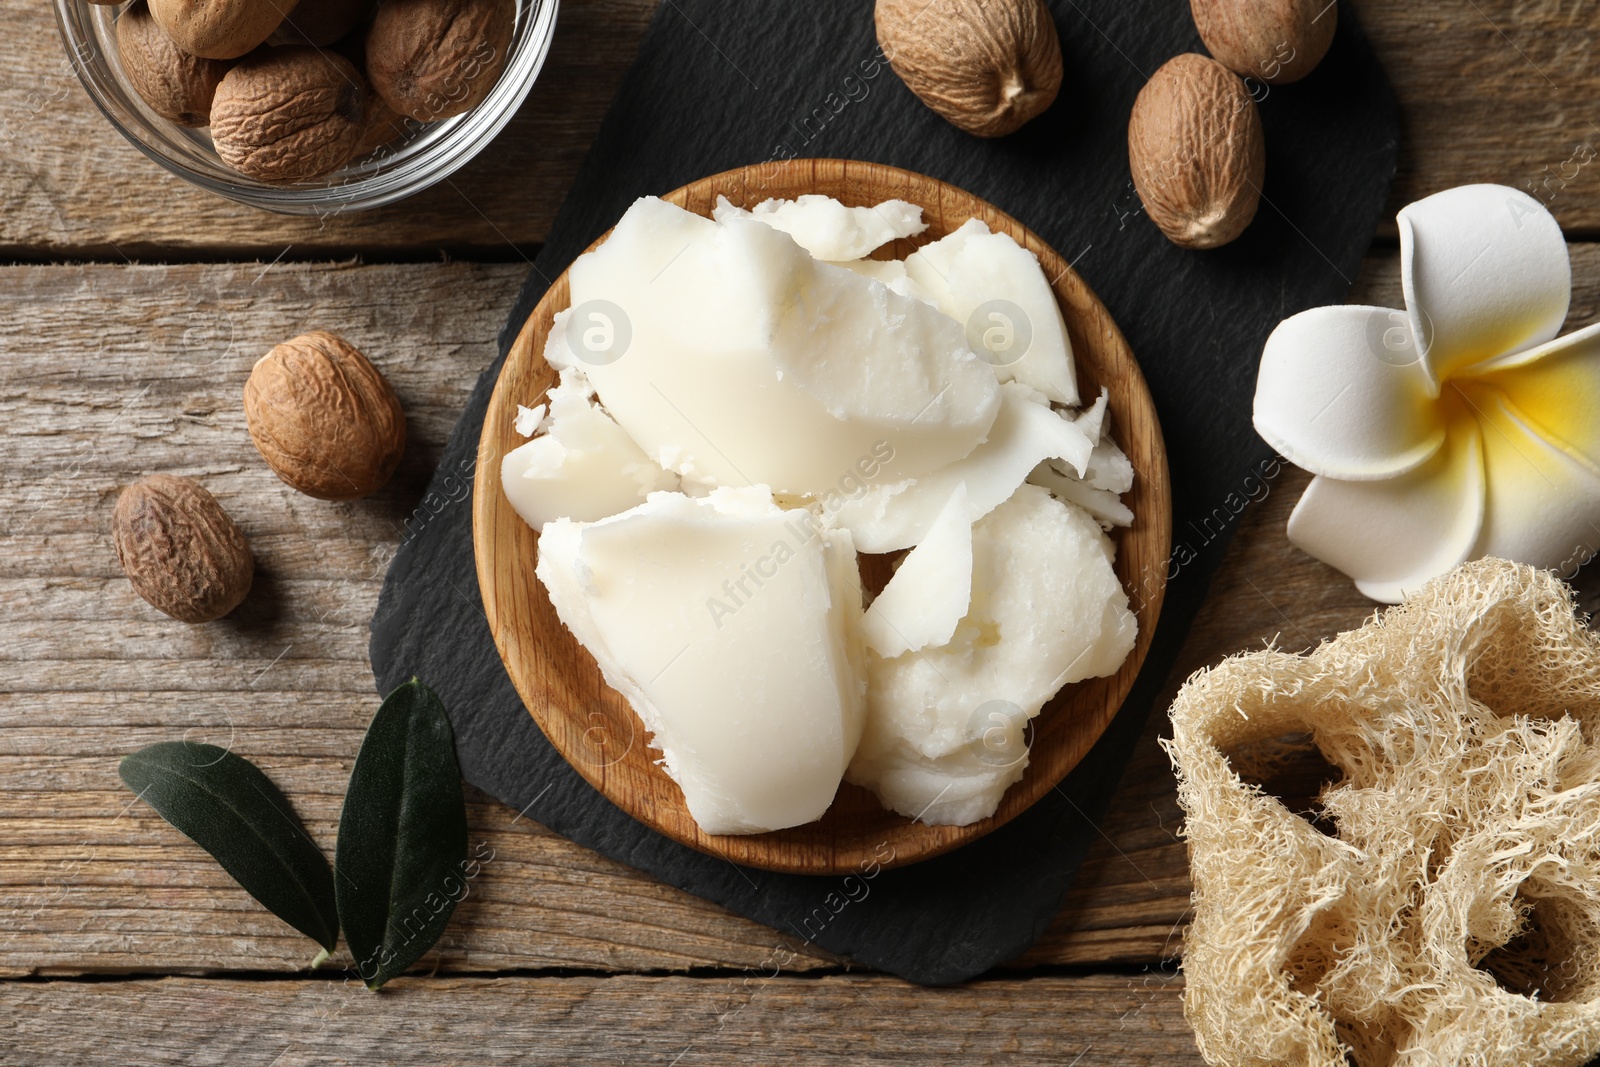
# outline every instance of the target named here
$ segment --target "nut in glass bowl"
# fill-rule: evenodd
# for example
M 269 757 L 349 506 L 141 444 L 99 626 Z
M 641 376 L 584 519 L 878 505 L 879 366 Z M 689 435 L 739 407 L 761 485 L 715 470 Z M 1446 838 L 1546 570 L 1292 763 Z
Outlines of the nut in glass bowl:
M 153 96 L 170 119 L 151 106 L 150 71 L 131 71 L 118 40 L 118 21 L 131 13 L 144 20 L 185 6 L 182 0 L 161 0 L 148 11 L 144 0 L 128 3 L 55 0 L 56 15 L 69 58 L 92 99 L 119 132 L 154 161 L 191 183 L 228 199 L 284 214 L 327 215 L 382 206 L 422 191 L 465 165 L 504 128 L 528 94 L 547 55 L 556 20 L 557 0 L 504 0 L 516 10 L 502 58 L 493 56 L 504 36 L 462 49 L 465 76 L 436 75 L 424 106 L 406 98 L 408 116 L 393 115 L 364 79 L 368 22 L 334 45 L 322 46 L 319 30 L 307 28 L 295 40 L 293 14 L 266 45 L 239 59 L 195 61 L 230 64 L 215 92 L 227 99 L 229 75 L 248 77 L 266 54 L 320 53 L 329 69 L 348 73 L 347 93 L 330 95 L 330 120 L 365 102 L 362 136 L 354 139 L 339 121 L 321 122 L 307 134 L 326 153 L 330 136 L 351 138 L 349 160 L 313 178 L 294 166 L 261 166 L 250 138 L 260 116 L 231 114 L 225 132 L 197 125 L 193 107 L 175 107 L 160 93 Z M 447 54 L 451 42 L 389 39 L 385 45 L 386 66 L 378 77 L 410 87 L 431 72 L 406 69 L 407 52 L 428 56 Z M 161 80 L 162 92 L 177 96 L 219 72 L 187 70 Z M 485 64 L 503 67 L 492 83 L 482 77 L 466 86 Z M 417 7 L 427 0 L 384 0 L 383 9 Z M 244 142 L 218 145 L 212 132 Z M 137 63 L 143 55 L 163 50 L 153 46 L 133 55 Z M 151 26 L 143 25 L 141 39 L 151 40 Z M 417 114 L 439 116 L 432 121 L 418 121 Z M 251 98 L 251 86 L 235 98 Z M 447 7 L 467 0 L 440 0 Z M 257 175 L 241 172 L 241 161 Z M 416 35 L 427 35 L 426 21 Z

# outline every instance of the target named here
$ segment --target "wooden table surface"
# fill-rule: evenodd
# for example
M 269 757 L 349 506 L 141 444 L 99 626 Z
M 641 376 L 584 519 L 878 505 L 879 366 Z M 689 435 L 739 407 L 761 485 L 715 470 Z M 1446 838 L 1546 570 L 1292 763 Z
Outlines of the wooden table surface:
M 980 1062 L 1183 1065 L 1201 1062 L 1181 1014 L 1178 959 L 1189 891 L 1172 776 L 1155 740 L 1165 717 L 1156 714 L 1067 903 L 1035 950 L 962 988 L 924 989 L 853 966 L 593 855 L 480 795 L 470 798 L 471 836 L 493 852 L 435 953 L 376 998 L 330 971 L 308 974 L 311 946 L 239 891 L 214 863 L 120 786 L 117 756 L 180 735 L 230 746 L 258 761 L 294 799 L 315 839 L 330 851 L 344 782 L 374 702 L 366 632 L 388 559 L 527 268 L 652 14 L 655 0 L 566 0 L 549 65 L 521 114 L 490 150 L 450 181 L 395 208 L 319 221 L 268 216 L 208 196 L 157 170 L 107 126 L 67 67 L 49 8 L 35 0 L 0 8 L 0 278 L 0 1062 L 15 1064 L 587 1063 Z M 1391 208 L 1450 185 L 1487 180 L 1541 191 L 1574 243 L 1573 327 L 1600 318 L 1600 173 L 1571 162 L 1594 157 L 1598 10 L 1583 0 L 1356 0 L 1402 102 L 1405 140 Z M 413 439 L 400 476 L 375 498 L 339 505 L 295 495 L 263 466 L 246 436 L 239 390 L 254 360 L 281 338 L 328 324 L 343 331 L 384 369 L 407 409 Z M 258 556 L 257 590 L 233 618 L 194 628 L 165 619 L 133 594 L 112 553 L 108 520 L 119 487 L 157 470 L 200 477 L 242 524 Z M 1296 650 L 1359 621 L 1373 609 L 1344 579 L 1286 544 L 1283 522 L 1307 479 L 1288 470 L 1246 514 L 1173 678 L 1269 639 Z M 1393 223 L 1381 226 L 1350 299 L 1396 306 L 1400 300 Z

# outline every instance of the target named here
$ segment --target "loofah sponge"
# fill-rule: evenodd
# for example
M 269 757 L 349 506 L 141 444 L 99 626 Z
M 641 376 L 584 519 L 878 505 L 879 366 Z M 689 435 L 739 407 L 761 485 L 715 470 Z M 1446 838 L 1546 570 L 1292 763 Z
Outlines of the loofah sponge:
M 1413 598 L 1303 656 L 1267 651 L 1235 657 L 1188 680 L 1171 709 L 1174 735 L 1167 748 L 1177 771 L 1194 880 L 1194 919 L 1185 943 L 1185 1010 L 1207 1063 L 1233 1065 L 1583 1065 L 1600 1050 L 1600 643 L 1574 611 L 1570 591 L 1548 572 L 1486 558 L 1432 581 Z M 1323 787 L 1315 823 L 1255 785 L 1306 735 L 1340 777 Z

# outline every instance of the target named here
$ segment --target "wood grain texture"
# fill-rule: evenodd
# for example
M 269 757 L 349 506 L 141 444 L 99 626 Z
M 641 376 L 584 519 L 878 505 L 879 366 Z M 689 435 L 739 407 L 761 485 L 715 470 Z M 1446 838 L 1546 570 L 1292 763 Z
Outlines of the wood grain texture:
M 1394 238 L 1393 213 L 1413 200 L 1462 183 L 1495 182 L 1526 190 L 1550 208 L 1566 231 L 1594 236 L 1600 225 L 1600 126 L 1591 106 L 1600 89 L 1594 7 L 1583 0 L 1455 0 L 1444 3 L 1395 3 L 1390 0 L 1354 0 L 1354 7 L 1394 87 L 1402 117 L 1399 169 L 1381 234 Z
M 0 973 L 108 971 L 291 971 L 305 966 L 309 944 L 254 904 L 204 855 L 127 794 L 116 779 L 115 756 L 155 741 L 185 736 L 232 746 L 262 764 L 298 806 L 315 838 L 330 851 L 345 779 L 376 701 L 366 656 L 366 628 L 388 558 L 404 529 L 429 517 L 420 497 L 430 468 L 477 371 L 490 361 L 501 318 L 524 271 L 519 266 L 244 266 L 0 268 L 0 671 Z M 428 966 L 451 972 L 558 966 L 623 971 L 759 966 L 782 951 L 789 971 L 829 965 L 825 955 L 631 872 L 480 798 L 471 811 L 473 842 L 486 841 L 495 854 Z M 375 498 L 349 505 L 310 501 L 279 483 L 249 445 L 239 395 L 252 362 L 277 340 L 317 325 L 341 328 L 385 371 L 409 413 L 412 447 L 394 483 Z M 1065 906 L 1039 945 L 1011 967 L 1142 963 L 1177 956 L 1190 891 L 1173 781 L 1156 740 L 1164 715 L 1151 721 Z M 117 569 L 107 526 L 117 487 L 156 469 L 199 477 L 241 523 L 260 561 L 256 590 L 234 617 L 198 628 L 171 622 L 140 601 Z M 1375 607 L 1339 575 L 1287 545 L 1283 525 L 1307 478 L 1287 469 L 1246 515 L 1180 658 L 1174 678 L 1271 639 L 1294 651 L 1359 622 Z M 1572 246 L 1576 285 L 1570 326 L 1600 320 L 1600 246 Z M 1400 300 L 1396 255 L 1370 258 L 1351 299 L 1391 304 Z
M 149 162 L 112 130 L 77 83 L 46 7 L 39 3 L 0 7 L 0 128 L 0 257 L 85 256 L 115 260 L 163 255 L 308 258 L 328 254 L 409 255 L 438 247 L 495 259 L 526 253 L 541 242 L 655 8 L 657 0 L 567 0 L 562 7 L 553 49 L 538 84 L 512 124 L 480 157 L 448 182 L 398 206 L 364 214 L 305 220 L 270 216 L 199 193 Z M 1400 169 L 1390 209 L 1451 185 L 1491 180 L 1533 191 L 1571 232 L 1600 233 L 1600 131 L 1590 105 L 1600 92 L 1592 8 L 1579 0 L 1493 0 L 1440 4 L 1355 0 L 1353 6 L 1397 90 L 1404 124 Z M 716 62 L 716 26 L 706 26 L 706 50 L 685 62 Z M 1068 31 L 1096 36 L 1067 6 L 1062 18 Z
M 299 266 L 258 264 L 205 267 L 25 267 L 0 270 L 0 604 L 0 954 L 0 969 L 294 969 L 307 963 L 306 943 L 238 891 L 211 861 L 127 793 L 116 778 L 116 756 L 154 741 L 187 736 L 230 746 L 262 764 L 298 806 L 315 838 L 330 853 L 346 776 L 377 701 L 367 660 L 367 627 L 390 555 L 402 536 L 449 502 L 421 500 L 425 480 L 479 370 L 493 359 L 496 334 L 525 272 L 523 266 Z M 782 942 L 771 932 L 597 857 L 494 805 L 478 803 L 471 827 L 496 853 L 436 959 L 460 968 L 553 967 L 668 969 L 757 965 Z M 396 480 L 372 498 L 344 505 L 311 500 L 283 486 L 254 451 L 245 429 L 241 392 L 251 366 L 275 341 L 322 325 L 340 329 L 384 371 L 409 413 L 410 447 Z M 239 611 L 219 622 L 191 628 L 164 618 L 136 596 L 116 565 L 108 519 L 119 488 L 150 470 L 184 473 L 206 483 L 243 528 L 259 561 L 255 590 Z
M 543 238 L 643 34 L 654 0 L 569 0 L 562 4 L 554 42 L 538 81 L 521 109 L 491 148 L 446 181 L 400 204 L 366 213 L 294 218 L 271 215 L 211 196 L 170 175 L 125 141 L 95 108 L 70 65 L 47 4 L 7 4 L 0 14 L 0 133 L 0 258 L 34 258 L 64 254 L 122 262 L 180 249 L 207 256 L 305 258 L 332 253 L 405 254 L 438 248 L 474 251 L 480 258 L 520 258 Z
M 557 278 L 534 310 L 511 351 L 489 405 L 479 446 L 473 532 L 484 610 L 510 677 L 542 730 L 573 767 L 617 806 L 676 841 L 739 864 L 795 874 L 841 874 L 929 858 L 976 839 L 1018 815 L 1050 790 L 1085 756 L 1120 706 L 1145 657 L 1164 596 L 1172 510 L 1165 451 L 1150 395 L 1126 342 L 1105 308 L 1060 255 L 1015 220 L 961 189 L 904 170 L 835 160 L 792 160 L 715 175 L 668 194 L 665 199 L 707 217 L 722 196 L 739 207 L 752 207 L 769 196 L 829 195 L 853 207 L 899 200 L 922 206 L 928 231 L 893 251 L 902 257 L 917 245 L 944 237 L 971 218 L 981 218 L 994 232 L 1006 232 L 1038 256 L 1065 315 L 1082 396 L 1109 390 L 1111 423 L 1139 478 L 1125 500 L 1136 516 L 1133 527 L 1118 533 L 1116 569 L 1138 616 L 1139 639 L 1118 673 L 1067 686 L 1039 716 L 1025 776 L 1007 791 L 994 815 L 967 826 L 928 826 L 888 811 L 865 789 L 845 783 L 821 820 L 772 833 L 737 836 L 705 835 L 691 816 L 678 786 L 657 763 L 658 754 L 643 743 L 643 727 L 623 697 L 603 683 L 598 666 L 561 622 L 533 570 L 539 537 L 517 514 L 501 490 L 499 459 L 526 440 L 513 426 L 520 405 L 533 405 L 557 379 L 543 355 L 555 314 L 572 303 L 566 273 Z M 606 738 L 629 738 L 619 755 L 592 742 L 597 733 Z
M 823 1067 L 856 1067 L 860 1064 L 989 1064 L 1091 1067 L 1185 1067 L 1202 1063 L 1180 1012 L 1181 979 L 1161 971 L 1132 976 L 1051 977 L 980 982 L 952 989 L 920 989 L 886 977 L 840 974 L 802 980 L 755 968 L 747 973 L 703 978 L 623 976 L 618 977 L 401 978 L 376 997 L 338 978 L 261 982 L 168 978 L 145 982 L 0 984 L 0 1037 L 13 1067 L 64 1067 L 105 1062 L 108 1047 L 129 1067 L 256 1064 L 275 1067 L 423 1062 L 439 1064 L 628 1064 L 733 1067 L 798 1061 Z
M 150 164 L 105 124 L 67 66 L 46 4 L 0 6 L 0 260 L 261 259 L 223 267 L 0 268 L 0 722 L 0 976 L 92 972 L 290 972 L 305 966 L 311 946 L 240 893 L 208 858 L 130 796 L 114 778 L 117 753 L 179 735 L 231 744 L 261 762 L 295 800 L 315 838 L 330 850 L 342 786 L 374 703 L 364 629 L 397 538 L 449 502 L 420 500 L 427 475 L 535 248 L 543 239 L 657 0 L 565 0 L 550 62 L 525 107 L 499 141 L 447 185 L 383 212 L 306 220 L 269 216 L 202 195 Z M 406 977 L 378 998 L 331 978 L 0 981 L 0 1035 L 7 1064 L 128 1064 L 450 1062 L 864 1062 L 1198 1064 L 1168 973 L 1062 978 L 1051 967 L 1170 960 L 1179 950 L 1190 890 L 1170 769 L 1155 743 L 1165 716 L 1154 715 L 1063 910 L 1037 947 L 992 978 L 955 990 L 915 990 L 891 979 L 840 972 L 839 962 L 583 850 L 480 795 L 469 808 L 473 841 L 494 851 L 438 950 L 421 963 L 452 978 Z M 1391 209 L 1453 184 L 1489 180 L 1531 190 L 1575 237 L 1600 235 L 1593 101 L 1600 87 L 1591 4 L 1566 0 L 1478 0 L 1443 5 L 1352 0 L 1399 96 L 1405 130 Z M 398 479 L 373 501 L 331 506 L 294 496 L 264 469 L 245 438 L 237 394 L 251 363 L 270 343 L 319 324 L 352 332 L 397 385 L 411 420 L 412 445 Z M 197 629 L 170 622 L 136 599 L 116 568 L 105 526 L 117 487 L 154 469 L 201 477 L 243 523 L 261 562 L 255 594 L 233 619 Z M 1341 576 L 1287 546 L 1282 525 L 1307 478 L 1287 469 L 1245 516 L 1173 677 L 1268 640 L 1296 650 L 1362 620 L 1373 608 Z M 332 256 L 432 259 L 438 249 L 516 263 L 511 267 L 295 265 Z M 1572 326 L 1600 319 L 1600 253 L 1577 246 Z M 1371 258 L 1350 299 L 1398 303 L 1395 256 Z M 1600 608 L 1600 579 L 1581 578 L 1583 604 Z M 717 26 L 706 26 L 707 49 L 684 62 L 715 62 Z

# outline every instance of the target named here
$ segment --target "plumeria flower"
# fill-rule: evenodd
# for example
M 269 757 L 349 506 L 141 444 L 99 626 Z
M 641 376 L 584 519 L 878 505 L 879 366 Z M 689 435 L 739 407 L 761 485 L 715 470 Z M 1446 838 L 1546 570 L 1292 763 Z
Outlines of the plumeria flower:
M 1538 201 L 1509 187 L 1484 184 L 1450 189 L 1409 205 L 1398 214 L 1405 309 L 1330 305 L 1282 321 L 1265 344 L 1254 403 L 1254 426 L 1286 458 L 1316 475 L 1288 521 L 1291 542 L 1352 577 L 1363 594 L 1395 604 L 1428 580 L 1469 559 L 1496 556 L 1569 573 L 1600 546 L 1600 325 L 1557 338 L 1570 303 L 1571 271 L 1566 245 L 1556 221 Z

